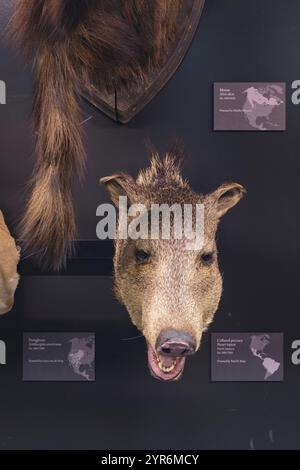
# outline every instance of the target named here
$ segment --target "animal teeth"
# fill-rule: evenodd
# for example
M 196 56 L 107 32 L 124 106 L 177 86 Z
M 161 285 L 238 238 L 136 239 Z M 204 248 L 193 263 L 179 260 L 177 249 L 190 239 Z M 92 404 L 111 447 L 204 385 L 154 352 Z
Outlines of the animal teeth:
M 158 363 L 159 367 L 163 372 L 168 373 L 172 371 L 175 367 L 176 365 L 176 361 L 177 363 L 176 358 L 173 363 L 169 366 L 164 366 L 164 365 L 160 360 L 158 357 Z

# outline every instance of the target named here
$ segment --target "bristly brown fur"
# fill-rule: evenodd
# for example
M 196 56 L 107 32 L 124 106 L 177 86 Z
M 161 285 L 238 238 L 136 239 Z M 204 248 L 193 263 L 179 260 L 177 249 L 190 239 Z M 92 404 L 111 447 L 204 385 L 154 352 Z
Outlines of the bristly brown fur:
M 162 62 L 176 30 L 176 24 L 182 0 L 17 0 L 15 14 L 11 23 L 10 33 L 15 42 L 27 52 L 34 55 L 36 82 L 34 109 L 37 138 L 37 162 L 33 178 L 33 189 L 22 223 L 21 236 L 29 253 L 39 253 L 40 262 L 59 270 L 65 262 L 70 250 L 71 243 L 75 235 L 75 224 L 71 190 L 73 175 L 82 173 L 85 159 L 81 133 L 80 114 L 77 97 L 80 88 L 83 84 L 92 83 L 100 89 L 112 90 L 131 86 L 139 81 L 146 81 L 149 71 L 158 67 Z
M 74 91 L 76 84 L 76 75 L 72 67 L 68 67 L 68 62 L 64 59 L 65 51 L 62 51 L 59 45 L 54 45 L 50 56 L 46 49 L 41 47 L 38 56 L 36 66 L 36 84 L 34 104 L 37 140 L 36 148 L 37 154 L 37 160 L 32 180 L 33 190 L 21 225 L 20 238 L 24 240 L 28 250 L 35 252 L 42 265 L 51 266 L 57 271 L 64 263 L 71 249 L 70 241 L 74 239 L 76 233 L 71 190 L 73 175 L 77 174 L 82 175 L 84 169 L 85 155 L 82 143 L 80 120 L 80 113 Z
M 182 177 L 180 166 L 180 162 L 175 155 L 168 153 L 161 159 L 158 153 L 153 153 L 150 157 L 150 166 L 140 171 L 138 175 L 136 183 L 141 186 L 147 187 L 151 187 L 153 190 L 156 187 L 162 188 L 162 186 L 166 186 L 170 187 L 175 186 L 182 188 L 188 188 L 188 183 Z

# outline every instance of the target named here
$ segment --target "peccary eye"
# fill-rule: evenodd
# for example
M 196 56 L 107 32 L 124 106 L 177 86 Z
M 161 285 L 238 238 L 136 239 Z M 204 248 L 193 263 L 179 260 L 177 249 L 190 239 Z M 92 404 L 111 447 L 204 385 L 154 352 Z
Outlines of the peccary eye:
M 149 253 L 145 251 L 140 249 L 136 249 L 135 252 L 135 258 L 136 262 L 140 264 L 143 263 L 147 262 L 150 258 L 150 254 Z
M 206 252 L 208 253 L 203 253 L 201 256 L 201 261 L 206 265 L 211 265 L 213 263 L 214 259 L 214 253 L 212 252 Z

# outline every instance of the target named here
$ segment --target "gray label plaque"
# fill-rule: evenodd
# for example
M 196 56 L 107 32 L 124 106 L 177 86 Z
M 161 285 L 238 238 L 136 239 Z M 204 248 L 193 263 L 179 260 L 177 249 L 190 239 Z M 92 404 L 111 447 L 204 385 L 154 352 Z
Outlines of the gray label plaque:
M 240 83 L 224 83 L 214 83 L 214 130 L 237 131 L 282 131 L 286 129 L 286 88 L 285 83 L 270 82 L 268 83 L 244 82 Z
M 283 381 L 283 333 L 211 333 L 211 377 L 212 381 Z
M 95 381 L 95 333 L 23 333 L 23 381 Z

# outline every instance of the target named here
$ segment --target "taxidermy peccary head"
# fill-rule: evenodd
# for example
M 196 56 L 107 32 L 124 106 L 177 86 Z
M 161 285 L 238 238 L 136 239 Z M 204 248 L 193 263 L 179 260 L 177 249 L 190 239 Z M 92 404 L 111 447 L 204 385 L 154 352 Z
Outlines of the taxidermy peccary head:
M 113 175 L 102 179 L 113 201 L 117 206 L 119 196 L 126 196 L 130 204 L 142 204 L 149 209 L 152 204 L 167 204 L 168 206 L 189 204 L 193 207 L 200 203 L 204 209 L 204 241 L 200 249 L 186 250 L 186 238 L 178 239 L 173 236 L 169 239 L 154 239 L 150 237 L 142 239 L 122 239 L 117 236 L 114 262 L 116 295 L 126 307 L 133 322 L 145 337 L 148 345 L 148 360 L 151 373 L 156 377 L 165 380 L 173 380 L 179 378 L 183 370 L 186 356 L 194 353 L 199 347 L 202 334 L 212 321 L 220 300 L 222 289 L 222 278 L 218 266 L 216 240 L 216 230 L 221 217 L 239 201 L 245 192 L 244 188 L 236 183 L 225 183 L 213 192 L 206 195 L 196 194 L 183 179 L 175 159 L 167 154 L 162 161 L 155 153 L 151 159 L 150 167 L 140 172 L 136 180 L 126 174 Z
M 77 97 L 86 84 L 101 90 L 112 90 L 131 87 L 136 83 L 146 81 L 149 71 L 157 69 L 163 61 L 176 30 L 176 21 L 183 0 L 17 0 L 15 13 L 11 22 L 10 33 L 15 42 L 28 53 L 34 56 L 35 82 L 34 112 L 37 141 L 37 161 L 32 180 L 32 190 L 22 222 L 20 234 L 28 254 L 37 253 L 40 263 L 59 270 L 65 262 L 76 232 L 71 190 L 73 174 L 83 174 L 85 157 L 82 141 L 82 119 Z
M 17 287 L 19 279 L 19 276 L 17 272 L 17 267 L 19 260 L 19 251 L 5 223 L 2 212 L 0 210 L 0 315 L 6 313 L 13 308 L 15 291 Z

